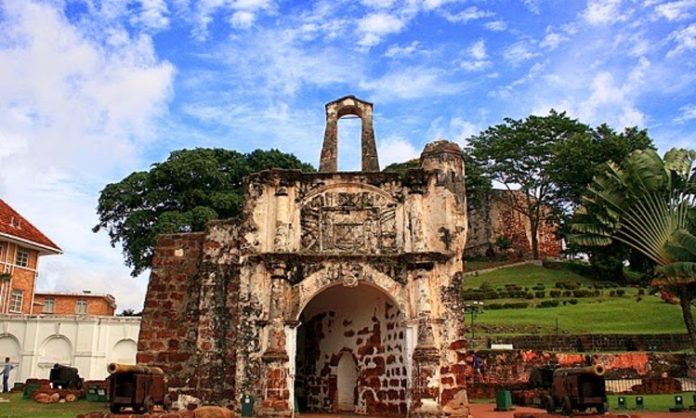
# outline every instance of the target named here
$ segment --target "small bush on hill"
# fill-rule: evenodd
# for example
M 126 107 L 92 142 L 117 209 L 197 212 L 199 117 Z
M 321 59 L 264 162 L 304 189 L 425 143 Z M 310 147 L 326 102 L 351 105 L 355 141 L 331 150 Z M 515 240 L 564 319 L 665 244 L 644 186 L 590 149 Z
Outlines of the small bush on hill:
M 542 308 L 555 307 L 559 306 L 560 303 L 559 300 L 545 300 L 539 303 L 538 308 Z

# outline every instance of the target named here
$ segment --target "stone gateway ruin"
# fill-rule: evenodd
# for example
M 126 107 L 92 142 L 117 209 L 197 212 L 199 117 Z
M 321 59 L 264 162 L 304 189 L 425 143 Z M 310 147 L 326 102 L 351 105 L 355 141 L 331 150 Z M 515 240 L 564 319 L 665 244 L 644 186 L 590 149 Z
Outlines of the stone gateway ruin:
M 465 328 L 458 298 L 467 233 L 467 217 L 462 150 L 453 142 L 439 141 L 428 144 L 422 152 L 419 168 L 402 173 L 380 172 L 372 120 L 373 105 L 349 95 L 326 105 L 326 128 L 319 173 L 304 173 L 293 170 L 269 170 L 249 176 L 244 183 L 245 199 L 242 219 L 213 221 L 204 232 L 159 236 L 144 308 L 138 350 L 138 363 L 162 367 L 169 377 L 169 387 L 209 402 L 238 407 L 243 395 L 254 396 L 257 416 L 289 416 L 293 410 L 400 416 L 467 416 L 465 379 L 472 371 L 466 360 Z M 337 120 L 349 114 L 362 119 L 362 171 L 337 173 Z

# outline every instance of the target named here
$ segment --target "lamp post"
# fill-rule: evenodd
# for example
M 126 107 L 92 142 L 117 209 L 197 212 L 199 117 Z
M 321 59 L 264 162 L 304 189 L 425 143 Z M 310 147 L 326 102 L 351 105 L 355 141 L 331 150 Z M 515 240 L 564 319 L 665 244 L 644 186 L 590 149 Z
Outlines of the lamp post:
M 475 321 L 477 314 L 483 314 L 484 302 L 480 301 L 474 301 L 470 303 L 467 303 L 464 308 L 464 313 L 471 313 L 471 337 L 472 342 L 475 336 Z

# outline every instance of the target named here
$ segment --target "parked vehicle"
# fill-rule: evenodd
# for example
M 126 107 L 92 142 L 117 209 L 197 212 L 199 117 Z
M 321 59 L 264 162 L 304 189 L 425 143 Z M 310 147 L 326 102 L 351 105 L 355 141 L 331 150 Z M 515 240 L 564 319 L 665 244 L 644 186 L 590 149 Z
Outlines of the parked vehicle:
M 173 402 L 167 392 L 166 380 L 162 368 L 112 363 L 107 367 L 110 375 L 107 379 L 109 386 L 109 399 L 111 412 L 119 413 L 122 408 L 129 407 L 136 413 L 153 412 L 155 405 L 161 405 L 164 410 L 169 411 Z
M 565 414 L 569 415 L 576 411 L 584 411 L 592 407 L 599 413 L 603 413 L 608 410 L 608 405 L 604 375 L 606 369 L 601 365 L 592 365 L 594 366 L 571 368 L 558 368 L 553 373 L 553 380 L 543 406 L 550 414 L 559 409 Z

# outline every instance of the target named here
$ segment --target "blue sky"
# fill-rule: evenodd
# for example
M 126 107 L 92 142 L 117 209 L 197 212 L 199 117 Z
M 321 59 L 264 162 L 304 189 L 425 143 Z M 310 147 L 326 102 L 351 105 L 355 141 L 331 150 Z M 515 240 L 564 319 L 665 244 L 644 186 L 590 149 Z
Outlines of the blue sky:
M 105 234 L 92 234 L 98 192 L 107 184 L 164 159 L 171 150 L 201 146 L 247 150 L 276 147 L 317 165 L 323 135 L 324 103 L 351 93 L 375 104 L 375 126 L 381 165 L 417 157 L 425 143 L 441 137 L 465 144 L 466 138 L 507 117 L 520 118 L 554 108 L 593 126 L 605 122 L 617 129 L 635 125 L 647 129 L 662 152 L 674 146 L 696 148 L 696 0 L 598 0 L 578 1 L 545 0 L 493 1 L 438 0 L 306 1 L 258 0 L 152 0 L 58 1 L 0 0 L 0 171 L 0 196 L 30 219 L 66 250 L 64 255 L 44 258 L 39 288 L 113 293 L 121 308 L 141 308 L 148 277 L 130 278 L 119 250 L 111 248 Z M 339 168 L 359 168 L 359 123 L 354 120 L 340 121 Z

